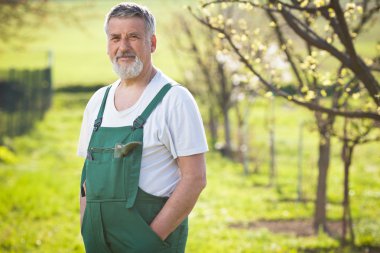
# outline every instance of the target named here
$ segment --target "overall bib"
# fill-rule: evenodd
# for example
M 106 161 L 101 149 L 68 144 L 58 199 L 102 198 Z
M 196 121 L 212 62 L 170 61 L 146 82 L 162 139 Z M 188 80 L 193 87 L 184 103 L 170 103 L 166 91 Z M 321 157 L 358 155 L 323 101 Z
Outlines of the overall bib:
M 164 205 L 168 198 L 154 196 L 145 192 L 138 187 L 143 145 L 143 127 L 150 114 L 162 100 L 171 87 L 171 84 L 166 84 L 157 94 L 140 116 L 135 119 L 132 126 L 114 127 L 102 127 L 101 124 L 106 102 L 110 87 L 108 87 L 102 101 L 101 106 L 94 124 L 94 129 L 89 144 L 87 157 L 82 171 L 81 184 L 81 193 L 84 197 L 83 183 L 86 182 L 86 204 L 81 231 L 87 253 L 165 253 L 184 252 L 187 238 L 188 228 L 187 217 L 165 241 L 161 240 L 158 236 L 149 226 Z

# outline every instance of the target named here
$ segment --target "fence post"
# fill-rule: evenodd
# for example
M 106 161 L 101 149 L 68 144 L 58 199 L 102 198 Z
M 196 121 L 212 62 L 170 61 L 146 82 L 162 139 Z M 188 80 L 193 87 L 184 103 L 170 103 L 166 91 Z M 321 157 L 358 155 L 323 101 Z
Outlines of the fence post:
M 299 129 L 298 146 L 298 161 L 297 165 L 298 169 L 297 186 L 297 197 L 298 201 L 301 201 L 303 198 L 303 190 L 302 192 L 303 185 L 302 187 L 303 181 L 303 170 L 302 166 L 303 156 L 303 135 L 304 121 L 301 121 L 299 125 Z

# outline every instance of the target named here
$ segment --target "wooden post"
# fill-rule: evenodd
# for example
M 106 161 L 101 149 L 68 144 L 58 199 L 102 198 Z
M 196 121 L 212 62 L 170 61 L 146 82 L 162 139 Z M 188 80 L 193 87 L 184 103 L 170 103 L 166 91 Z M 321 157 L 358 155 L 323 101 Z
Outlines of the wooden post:
M 269 176 L 270 176 L 269 180 L 269 185 L 272 186 L 276 185 L 277 181 L 276 179 L 277 175 L 276 167 L 275 140 L 275 98 L 271 96 L 270 101 L 270 112 L 268 117 L 269 134 L 270 154 L 270 162 L 269 166 L 270 170 Z
M 304 121 L 301 121 L 299 125 L 299 129 L 298 148 L 298 161 L 297 165 L 298 169 L 297 186 L 297 197 L 298 201 L 302 201 L 303 197 L 302 190 L 303 172 L 302 168 L 303 154 L 303 135 Z

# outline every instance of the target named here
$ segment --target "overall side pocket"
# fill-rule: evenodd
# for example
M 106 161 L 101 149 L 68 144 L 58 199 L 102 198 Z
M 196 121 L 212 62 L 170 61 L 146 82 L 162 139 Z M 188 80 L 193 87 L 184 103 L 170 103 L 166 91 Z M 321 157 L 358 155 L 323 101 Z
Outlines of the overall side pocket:
M 150 221 L 145 220 L 143 216 L 135 209 L 133 209 L 136 216 L 136 220 L 137 224 L 136 225 L 141 227 L 141 235 L 138 235 L 139 237 L 144 239 L 143 240 L 144 242 L 150 244 L 154 247 L 153 249 L 157 249 L 155 248 L 161 249 L 169 248 L 171 246 L 169 242 L 163 240 L 153 231 L 148 223 Z

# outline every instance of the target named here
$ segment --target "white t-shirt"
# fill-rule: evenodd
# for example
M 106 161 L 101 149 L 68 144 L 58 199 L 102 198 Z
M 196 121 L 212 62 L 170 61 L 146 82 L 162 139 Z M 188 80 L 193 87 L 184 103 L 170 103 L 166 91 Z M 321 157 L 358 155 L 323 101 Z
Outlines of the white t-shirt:
M 174 190 L 181 176 L 177 163 L 175 159 L 179 156 L 187 156 L 207 152 L 208 148 L 201 117 L 198 108 L 194 99 L 190 92 L 185 88 L 176 84 L 170 89 L 161 102 L 151 114 L 144 125 L 143 149 L 139 185 L 142 190 L 157 196 L 170 196 Z M 114 96 L 116 88 L 119 84 L 120 80 L 113 83 L 108 95 L 101 126 L 108 127 L 118 127 L 132 125 L 134 120 L 141 114 L 162 87 L 169 82 L 173 84 L 176 83 L 158 70 L 154 77 L 145 89 L 138 101 L 131 107 L 122 111 L 117 111 L 114 104 Z M 89 101 L 84 112 L 83 119 L 78 146 L 78 155 L 85 158 L 92 132 L 94 122 L 96 118 L 104 95 L 107 87 L 104 87 L 95 92 Z

